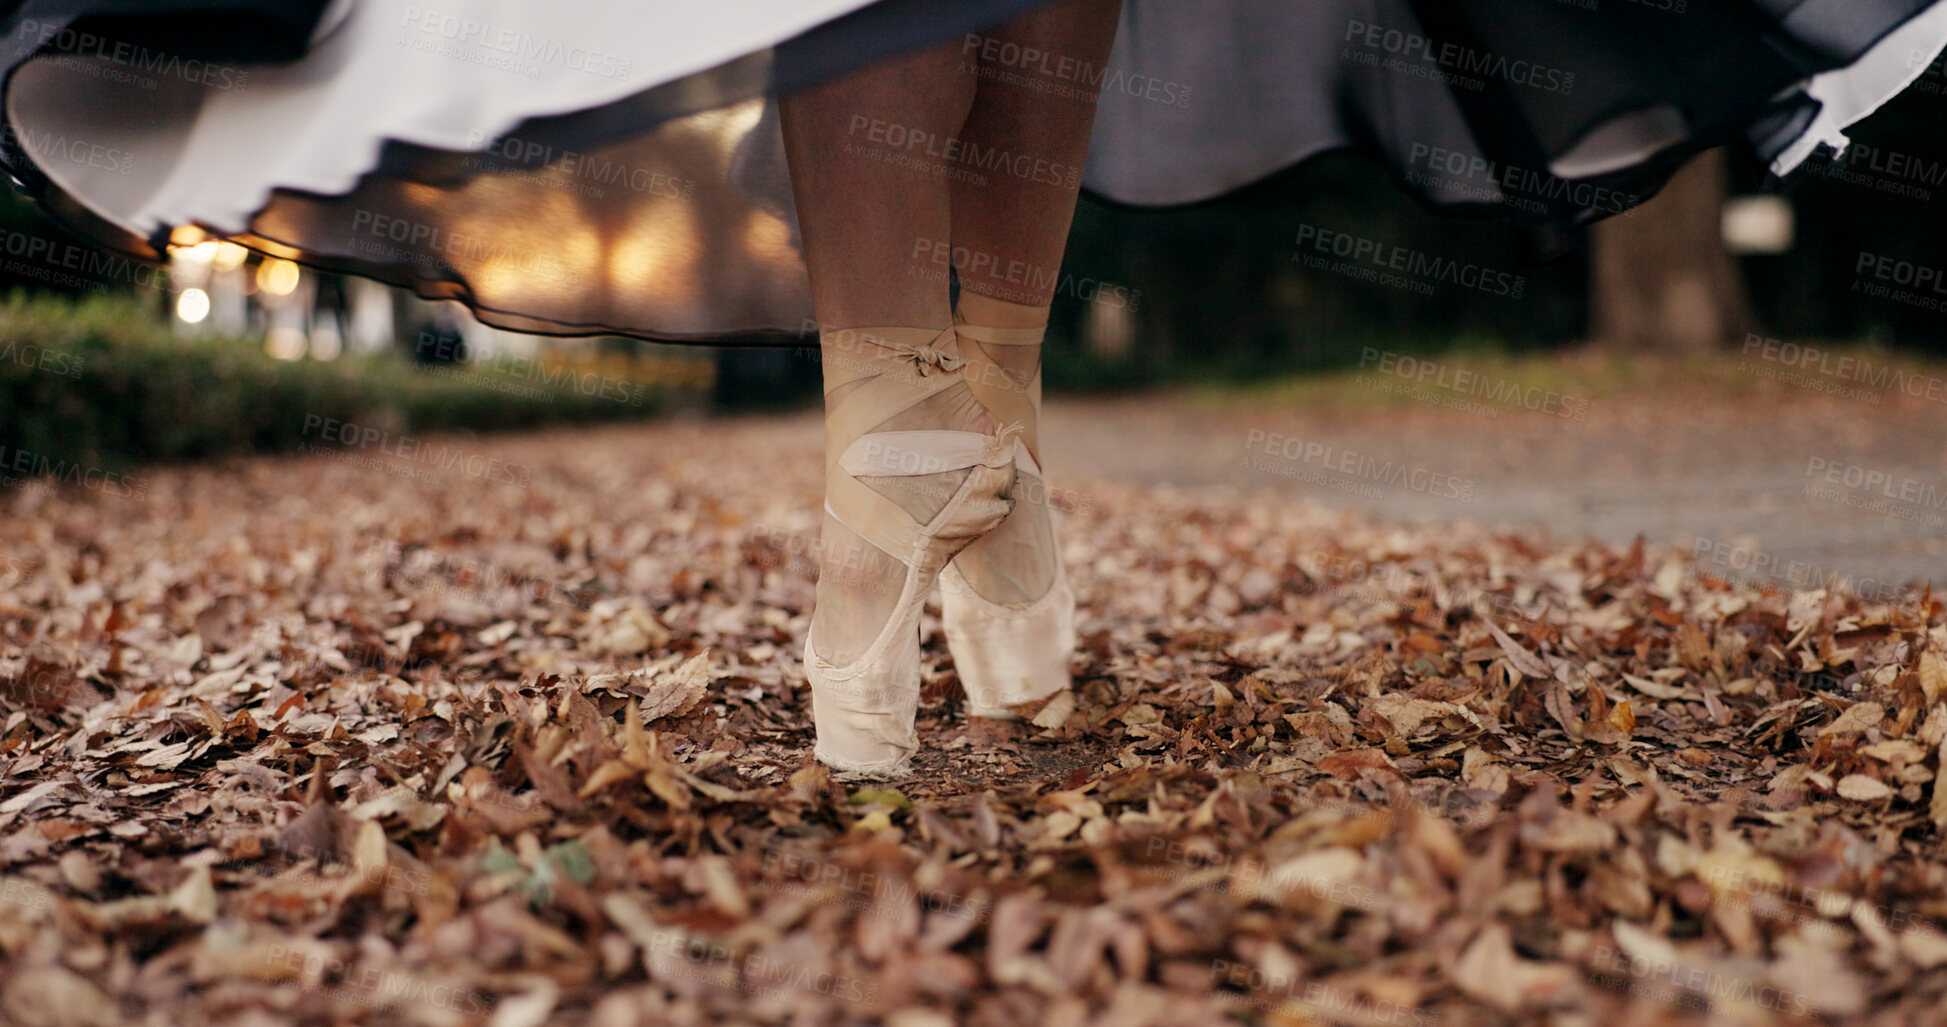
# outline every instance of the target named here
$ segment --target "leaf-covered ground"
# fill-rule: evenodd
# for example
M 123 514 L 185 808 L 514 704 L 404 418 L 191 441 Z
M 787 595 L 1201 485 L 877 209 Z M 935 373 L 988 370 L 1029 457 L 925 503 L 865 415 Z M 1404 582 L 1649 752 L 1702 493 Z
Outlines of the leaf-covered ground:
M 1925 1023 L 1947 1003 L 1946 794 L 1935 788 L 1947 735 L 1947 628 L 1930 594 L 1873 602 L 1817 591 L 1767 593 L 1697 575 L 1679 551 L 1547 545 L 1454 527 L 1403 530 L 1266 493 L 1066 481 L 1065 555 L 1082 602 L 1075 709 L 1058 729 L 968 721 L 936 621 L 929 617 L 920 774 L 879 788 L 834 782 L 814 764 L 800 653 L 816 562 L 816 437 L 800 417 L 447 443 L 462 459 L 407 464 L 393 451 L 143 472 L 140 490 L 72 486 L 7 494 L 0 529 L 0 1021 L 20 1024 L 663 1023 L 1372 1024 Z

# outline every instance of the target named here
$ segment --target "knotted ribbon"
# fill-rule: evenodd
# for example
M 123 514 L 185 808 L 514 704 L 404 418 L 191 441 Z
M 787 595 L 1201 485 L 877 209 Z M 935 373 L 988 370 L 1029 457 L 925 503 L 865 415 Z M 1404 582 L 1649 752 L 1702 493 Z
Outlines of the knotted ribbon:
M 948 372 L 958 372 L 964 365 L 964 360 L 955 353 L 949 352 L 939 346 L 941 340 L 955 335 L 955 328 L 949 327 L 936 336 L 933 343 L 919 344 L 887 339 L 861 333 L 860 338 L 882 348 L 890 350 L 912 360 L 915 373 L 923 377 L 932 374 L 936 370 Z

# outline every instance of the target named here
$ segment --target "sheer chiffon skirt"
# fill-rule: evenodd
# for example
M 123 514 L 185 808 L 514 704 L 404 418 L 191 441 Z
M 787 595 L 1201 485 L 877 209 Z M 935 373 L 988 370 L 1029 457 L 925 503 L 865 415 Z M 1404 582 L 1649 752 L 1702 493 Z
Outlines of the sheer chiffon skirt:
M 811 337 L 808 291 L 778 127 L 775 96 L 919 46 L 949 43 L 985 90 L 1101 90 L 1091 157 L 1080 179 L 1099 196 L 1136 205 L 1172 205 L 1217 196 L 1328 149 L 1357 148 L 1379 160 L 1408 192 L 1445 211 L 1556 227 L 1585 224 L 1642 202 L 1695 152 L 1732 141 L 1753 148 L 1781 178 L 1822 148 L 1843 148 L 1845 129 L 1938 65 L 1947 37 L 1947 4 L 1920 0 L 1661 0 L 1539 4 L 1526 0 L 1126 0 L 1116 48 L 1103 67 L 999 43 L 984 30 L 1038 0 L 749 0 L 736 4 L 366 0 L 188 0 L 130 16 L 124 3 L 24 3 L 8 24 L 1 157 L 20 184 L 71 227 L 103 245 L 147 259 L 216 236 L 325 269 L 363 275 L 466 304 L 487 324 L 545 334 L 615 334 L 709 344 L 801 344 Z M 1041 159 L 931 137 L 860 114 L 847 127 L 847 156 L 970 181 L 1049 173 Z

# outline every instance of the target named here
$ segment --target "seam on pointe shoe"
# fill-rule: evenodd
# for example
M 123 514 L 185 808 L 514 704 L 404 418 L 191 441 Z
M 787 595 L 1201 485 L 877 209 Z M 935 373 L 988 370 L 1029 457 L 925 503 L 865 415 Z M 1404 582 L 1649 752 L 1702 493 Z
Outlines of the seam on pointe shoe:
M 1045 605 L 1055 605 L 1050 602 L 1064 589 L 1072 600 L 1073 594 L 1072 589 L 1065 589 L 1068 579 L 1057 558 L 1057 572 L 1046 591 L 1040 596 L 1020 604 L 1001 603 L 990 599 L 981 594 L 951 560 L 939 576 L 943 578 L 949 569 L 965 587 L 957 592 L 962 599 L 969 597 L 991 610 L 999 610 L 1006 616 L 1017 618 L 1039 613 Z
M 918 579 L 927 551 L 942 539 L 937 533 L 945 520 L 970 498 L 970 494 L 979 478 L 978 470 L 981 465 L 975 465 L 974 470 L 960 482 L 953 495 L 927 523 L 920 526 L 911 550 L 901 562 L 905 564 L 906 579 L 894 611 L 904 611 L 918 589 Z M 840 666 L 820 657 L 820 661 L 832 676 L 852 677 L 860 673 L 869 658 L 883 655 L 882 650 L 891 640 L 890 630 L 897 614 L 882 626 L 878 635 L 860 656 L 850 663 Z M 1005 514 L 993 526 L 972 537 L 961 549 L 996 529 Z M 933 573 L 934 580 L 950 564 L 953 557 L 949 555 L 941 563 L 941 571 Z
M 978 475 L 969 475 L 960 485 L 955 494 L 932 520 L 921 530 L 910 560 L 905 561 L 905 579 L 899 599 L 894 607 L 895 614 L 882 626 L 878 635 L 854 661 L 844 665 L 832 664 L 811 647 L 811 631 L 807 628 L 807 648 L 811 649 L 822 678 L 833 684 L 852 681 L 875 669 L 882 663 L 886 649 L 897 642 L 898 635 L 893 629 L 919 590 L 920 563 L 927 549 L 938 540 L 938 536 L 930 533 L 940 526 L 940 521 L 966 499 Z M 941 568 L 951 561 L 950 556 Z
M 829 681 L 849 681 L 857 678 L 878 664 L 885 654 L 884 650 L 896 641 L 897 635 L 892 629 L 917 592 L 917 567 L 908 563 L 899 601 L 894 607 L 895 615 L 882 626 L 877 636 L 855 660 L 845 665 L 834 664 L 814 652 L 812 654 L 820 667 L 821 675 Z M 811 628 L 807 627 L 806 648 L 811 649 Z

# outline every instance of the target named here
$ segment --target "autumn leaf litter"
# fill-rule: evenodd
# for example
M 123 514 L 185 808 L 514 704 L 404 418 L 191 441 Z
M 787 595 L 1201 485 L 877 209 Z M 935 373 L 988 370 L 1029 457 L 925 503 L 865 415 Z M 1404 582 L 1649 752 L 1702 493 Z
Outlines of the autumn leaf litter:
M 935 617 L 929 612 L 919 772 L 900 782 L 840 783 L 806 759 L 812 738 L 799 655 L 812 595 L 817 480 L 808 442 L 756 421 L 502 440 L 481 446 L 539 469 L 527 490 L 462 479 L 436 489 L 325 460 L 270 460 L 155 472 L 144 504 L 79 491 L 14 495 L 0 533 L 0 1018 L 19 1023 L 1208 1023 L 1398 1023 L 1921 1022 L 1947 991 L 1939 775 L 1947 731 L 1947 629 L 1930 594 L 1877 603 L 1821 590 L 1770 593 L 1697 575 L 1677 552 L 1549 543 L 1464 529 L 1396 528 L 1256 493 L 1072 482 L 1091 501 L 1061 523 L 1083 638 L 1072 705 L 1025 724 L 968 720 Z

